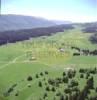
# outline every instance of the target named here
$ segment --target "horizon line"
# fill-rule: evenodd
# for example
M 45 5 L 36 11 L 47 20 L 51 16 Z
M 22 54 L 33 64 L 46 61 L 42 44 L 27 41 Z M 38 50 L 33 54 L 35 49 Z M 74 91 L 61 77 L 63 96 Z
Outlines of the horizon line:
M 66 21 L 65 22 L 78 23 L 90 23 L 97 22 L 97 20 L 93 21 L 83 21 L 85 22 L 81 21 L 77 21 L 67 20 L 63 19 L 65 20 L 61 19 L 50 19 L 45 17 L 39 16 L 30 15 L 22 14 L 5 14 L 7 13 L 3 14 L 5 13 L 0 13 L 0 16 L 5 15 L 11 15 L 15 16 L 13 15 L 19 16 L 32 17 L 39 18 L 50 21 L 64 21 L 62 22 Z

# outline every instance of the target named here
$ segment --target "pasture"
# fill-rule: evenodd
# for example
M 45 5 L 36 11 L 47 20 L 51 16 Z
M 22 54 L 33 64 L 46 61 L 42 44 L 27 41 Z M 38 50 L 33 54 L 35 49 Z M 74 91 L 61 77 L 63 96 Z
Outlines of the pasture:
M 69 99 L 61 99 L 60 95 L 57 98 L 56 94 L 59 92 L 61 93 L 61 97 L 63 95 L 64 97 L 69 94 L 63 94 L 64 93 L 64 89 L 69 85 L 65 83 L 61 83 L 59 87 L 54 86 L 48 83 L 48 80 L 51 79 L 55 80 L 57 78 L 62 77 L 63 72 L 67 73 L 67 69 L 75 69 L 76 71 L 76 76 L 73 78 L 79 82 L 78 88 L 82 91 L 86 83 L 86 78 L 80 78 L 80 74 L 79 71 L 81 68 L 85 69 L 93 69 L 97 67 L 97 56 L 89 55 L 88 56 L 84 55 L 77 56 L 73 56 L 73 53 L 77 51 L 70 48 L 73 46 L 83 49 L 86 49 L 93 50 L 97 49 L 97 45 L 95 44 L 91 44 L 91 43 L 88 39 L 90 35 L 89 33 L 82 33 L 79 27 L 76 29 L 70 30 L 63 32 L 61 32 L 51 36 L 43 36 L 20 42 L 15 43 L 11 43 L 1 46 L 0 47 L 0 100 L 69 100 Z M 93 76 L 94 80 L 94 88 L 96 88 L 97 86 L 97 72 L 96 74 L 92 74 L 89 76 Z M 89 96 L 93 96 L 97 94 L 97 91 L 91 90 L 91 92 Z M 49 87 L 51 91 L 46 90 L 47 87 Z M 31 80 L 27 80 L 30 76 Z M 71 82 L 72 79 L 68 80 Z M 83 76 L 86 77 L 86 74 Z M 8 92 L 9 89 L 9 94 Z

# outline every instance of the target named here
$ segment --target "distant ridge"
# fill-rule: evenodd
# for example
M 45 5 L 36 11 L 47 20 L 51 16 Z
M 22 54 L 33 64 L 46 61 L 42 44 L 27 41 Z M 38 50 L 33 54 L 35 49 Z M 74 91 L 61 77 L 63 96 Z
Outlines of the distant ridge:
M 46 19 L 36 17 L 30 16 L 17 15 L 13 15 L 9 14 L 7 15 L 1 15 L 0 18 L 0 31 L 5 31 L 14 30 L 29 29 L 41 27 L 45 27 L 54 26 L 57 24 L 52 21 L 50 21 Z

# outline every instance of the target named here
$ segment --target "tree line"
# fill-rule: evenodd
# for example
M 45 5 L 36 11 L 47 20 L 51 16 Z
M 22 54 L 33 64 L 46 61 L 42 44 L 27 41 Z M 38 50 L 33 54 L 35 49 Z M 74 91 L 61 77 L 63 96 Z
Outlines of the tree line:
M 72 29 L 75 28 L 71 25 L 70 24 L 66 25 L 58 25 L 50 27 L 42 28 L 29 29 L 19 30 L 15 31 L 17 30 L 8 31 L 0 32 L 0 45 L 2 45 L 8 43 L 14 43 L 18 41 L 28 40 L 29 39 L 33 37 L 44 36 L 49 36 L 58 32 L 64 32 L 64 30 Z

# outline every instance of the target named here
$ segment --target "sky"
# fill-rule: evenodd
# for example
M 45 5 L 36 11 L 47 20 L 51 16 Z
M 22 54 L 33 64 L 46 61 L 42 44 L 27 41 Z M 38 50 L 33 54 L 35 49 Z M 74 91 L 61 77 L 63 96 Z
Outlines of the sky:
M 34 16 L 41 17 L 52 20 L 62 20 L 76 22 L 88 22 L 97 21 L 97 0 L 3 0 L 1 1 L 2 3 L 2 7 L 1 5 L 2 9 L 1 10 L 2 14 L 16 14 L 21 15 Z

